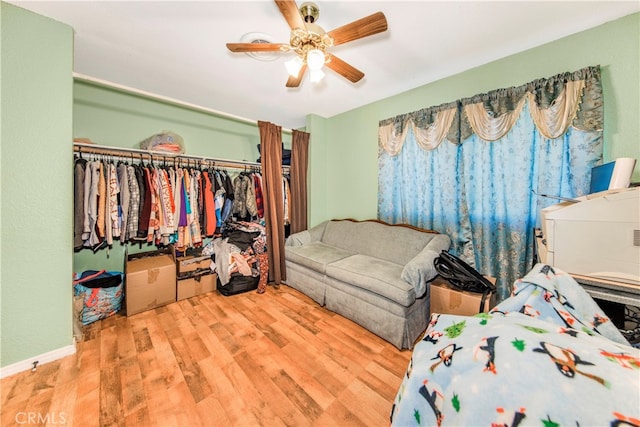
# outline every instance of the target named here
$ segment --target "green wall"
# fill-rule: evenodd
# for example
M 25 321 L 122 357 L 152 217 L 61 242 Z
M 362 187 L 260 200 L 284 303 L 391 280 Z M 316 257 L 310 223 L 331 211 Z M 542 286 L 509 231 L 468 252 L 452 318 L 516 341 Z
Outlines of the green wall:
M 328 209 L 327 205 L 331 195 L 329 191 L 331 187 L 327 185 L 328 176 L 335 172 L 332 160 L 327 158 L 326 127 L 327 119 L 312 114 L 307 116 L 306 121 L 306 131 L 310 133 L 309 151 L 308 182 L 307 190 L 308 194 L 308 226 L 317 224 L 328 216 Z
M 139 143 L 150 136 L 165 131 L 172 131 L 184 138 L 186 154 L 255 162 L 259 155 L 256 145 L 260 142 L 257 125 L 219 117 L 209 113 L 186 108 L 158 101 L 91 83 L 77 80 L 74 85 L 73 133 L 75 138 L 89 138 L 97 144 L 129 148 L 140 148 Z
M 640 14 L 636 13 L 612 22 L 476 68 L 415 89 L 327 119 L 324 124 L 323 139 L 325 158 L 319 159 L 310 158 L 313 163 L 327 160 L 324 177 L 315 177 L 314 189 L 327 197 L 323 201 L 312 194 L 313 201 L 310 225 L 314 225 L 323 220 L 348 216 L 360 219 L 375 218 L 377 214 L 377 127 L 380 120 L 496 89 L 519 85 L 567 71 L 574 71 L 584 67 L 598 64 L 602 67 L 603 88 L 605 101 L 605 162 L 622 156 L 639 159 L 632 180 L 640 182 Z M 312 132 L 312 144 L 317 142 Z
M 5 3 L 1 3 L 1 124 L 0 155 L 2 192 L 0 196 L 1 336 L 0 366 L 5 366 L 73 344 L 72 333 L 72 269 L 71 265 L 73 206 L 72 179 L 72 94 L 73 32 L 70 27 Z

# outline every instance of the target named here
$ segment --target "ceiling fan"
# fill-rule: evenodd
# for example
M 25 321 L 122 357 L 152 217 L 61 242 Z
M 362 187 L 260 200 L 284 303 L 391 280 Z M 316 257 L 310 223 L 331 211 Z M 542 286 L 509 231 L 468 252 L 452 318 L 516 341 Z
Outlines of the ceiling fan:
M 304 3 L 298 8 L 295 1 L 287 0 L 274 0 L 291 29 L 290 43 L 268 43 L 262 42 L 240 43 L 226 43 L 227 48 L 233 52 L 294 52 L 297 56 L 285 63 L 289 76 L 286 87 L 299 87 L 305 72 L 309 69 L 310 79 L 313 83 L 321 80 L 324 75 L 322 68 L 326 66 L 354 83 L 364 78 L 364 73 L 329 52 L 329 48 L 382 32 L 387 31 L 387 23 L 385 15 L 380 11 L 327 32 L 315 23 L 319 15 L 319 7 L 313 3 Z

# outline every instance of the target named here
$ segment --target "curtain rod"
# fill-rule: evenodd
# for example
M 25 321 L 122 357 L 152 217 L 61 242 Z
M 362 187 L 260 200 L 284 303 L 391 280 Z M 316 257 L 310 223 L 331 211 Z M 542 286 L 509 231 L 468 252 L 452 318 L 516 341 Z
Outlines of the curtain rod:
M 85 143 L 73 142 L 74 152 L 82 153 L 83 152 L 90 154 L 104 154 L 124 157 L 122 153 L 138 154 L 149 159 L 153 158 L 166 160 L 187 159 L 203 162 L 211 162 L 213 166 L 221 166 L 242 168 L 243 167 L 262 167 L 262 163 L 254 162 L 200 156 L 181 154 L 176 155 L 169 153 L 131 148 L 124 148 Z M 284 169 L 289 168 L 289 165 L 280 165 Z
M 84 82 L 125 92 L 151 99 L 201 112 L 207 113 L 215 116 L 253 125 L 257 126 L 259 122 L 250 119 L 201 106 L 150 92 L 138 89 L 97 78 L 74 72 L 73 75 L 74 80 Z M 292 129 L 282 128 L 282 133 L 292 134 Z

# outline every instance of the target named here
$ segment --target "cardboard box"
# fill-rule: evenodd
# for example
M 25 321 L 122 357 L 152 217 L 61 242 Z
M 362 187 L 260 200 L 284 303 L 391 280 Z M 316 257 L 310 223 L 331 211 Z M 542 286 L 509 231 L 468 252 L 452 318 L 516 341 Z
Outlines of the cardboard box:
M 438 277 L 430 283 L 430 312 L 434 313 L 464 315 L 473 315 L 479 313 L 483 294 L 459 290 L 442 278 Z M 493 292 L 485 301 L 484 312 L 487 312 L 496 305 L 496 296 Z M 495 283 L 495 278 L 487 277 L 493 283 Z
M 178 277 L 182 274 L 198 270 L 207 270 L 211 271 L 210 266 L 212 261 L 210 256 L 193 257 L 176 257 L 177 273 Z
M 128 316 L 171 303 L 176 301 L 176 265 L 171 252 L 159 251 L 140 253 L 141 254 L 128 255 L 125 270 L 126 277 L 125 282 L 125 290 L 126 312 Z
M 210 292 L 216 289 L 216 282 L 217 274 L 208 274 L 177 281 L 177 299 L 178 301 L 202 294 Z

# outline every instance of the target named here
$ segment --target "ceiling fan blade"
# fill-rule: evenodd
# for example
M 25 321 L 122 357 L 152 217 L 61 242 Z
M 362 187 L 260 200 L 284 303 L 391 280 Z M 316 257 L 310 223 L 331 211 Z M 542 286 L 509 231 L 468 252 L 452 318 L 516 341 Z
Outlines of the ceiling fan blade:
M 347 63 L 340 59 L 334 55 L 331 55 L 330 60 L 324 65 L 331 69 L 349 80 L 354 83 L 358 82 L 360 80 L 364 77 L 364 73 Z
M 303 64 L 297 76 L 289 76 L 288 80 L 286 84 L 286 87 L 298 87 L 300 84 L 305 73 L 307 69 L 307 65 Z
M 334 41 L 333 45 L 335 46 L 386 31 L 388 27 L 385 15 L 381 12 L 378 12 L 350 23 L 330 31 L 327 33 Z
M 229 50 L 233 52 L 263 52 L 280 51 L 284 51 L 289 50 L 289 44 L 273 43 L 227 43 L 226 45 Z
M 288 24 L 291 29 L 299 28 L 306 29 L 304 21 L 299 11 L 295 1 L 285 0 L 275 0 L 275 2 Z

